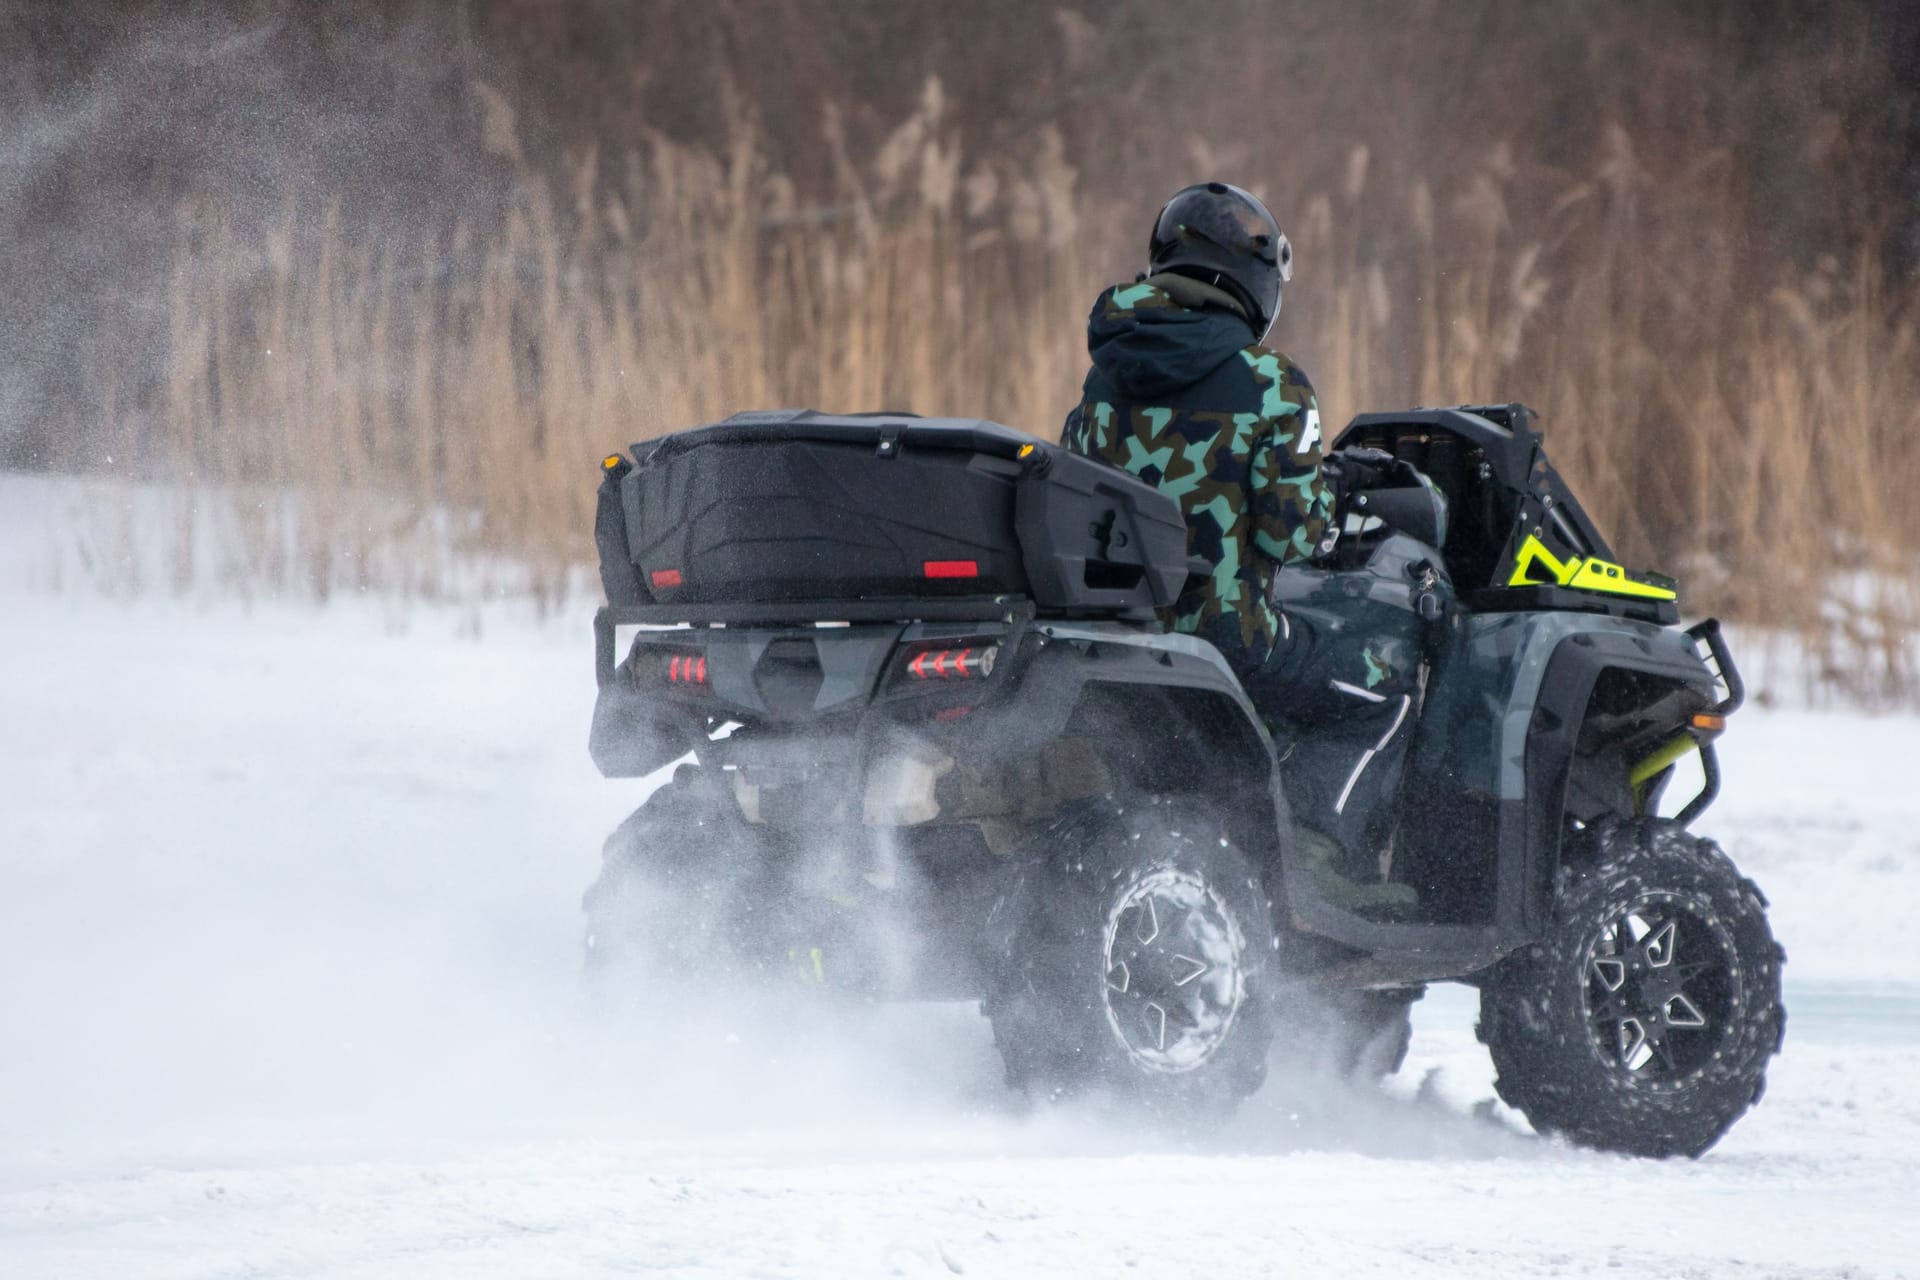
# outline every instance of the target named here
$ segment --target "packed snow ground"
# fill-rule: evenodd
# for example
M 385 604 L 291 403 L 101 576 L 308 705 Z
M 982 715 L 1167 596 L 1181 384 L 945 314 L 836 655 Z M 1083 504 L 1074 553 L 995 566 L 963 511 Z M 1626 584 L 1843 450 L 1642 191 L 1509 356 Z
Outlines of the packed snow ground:
M 1727 793 L 1703 822 L 1766 888 L 1789 959 L 1789 1037 L 1764 1103 L 1704 1160 L 1656 1163 L 1593 1155 L 1537 1138 L 1492 1098 L 1470 995 L 1443 988 L 1424 1001 L 1409 1065 L 1378 1094 L 1277 1077 L 1222 1134 L 1193 1145 L 1078 1112 L 1028 1114 L 1005 1095 L 985 1025 L 968 1006 L 833 1011 L 773 1005 L 713 1011 L 676 992 L 618 1024 L 594 1017 L 577 1001 L 578 893 L 594 872 L 599 842 L 644 790 L 598 779 L 583 750 L 593 684 L 586 613 L 538 626 L 512 611 L 117 603 L 23 586 L 39 556 L 32 526 L 0 518 L 0 1022 L 0 1278 L 1037 1275 L 1494 1277 L 1594 1274 L 1920 1276 L 1920 929 L 1920 791 L 1911 784 L 1920 720 L 1749 709 L 1723 747 Z

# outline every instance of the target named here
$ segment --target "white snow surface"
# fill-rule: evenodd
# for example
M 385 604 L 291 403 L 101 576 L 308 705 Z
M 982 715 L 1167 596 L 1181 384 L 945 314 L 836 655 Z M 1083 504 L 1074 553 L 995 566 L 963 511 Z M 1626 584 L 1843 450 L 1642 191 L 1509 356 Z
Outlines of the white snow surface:
M 1592 1154 L 1536 1137 L 1493 1097 L 1470 992 L 1441 987 L 1422 1003 L 1408 1066 L 1376 1093 L 1280 1074 L 1217 1136 L 1184 1141 L 1083 1110 L 1028 1111 L 1005 1094 L 986 1025 L 970 1005 L 826 1010 L 785 999 L 715 1003 L 697 992 L 662 992 L 635 1016 L 609 1023 L 578 998 L 579 893 L 595 872 L 600 841 L 647 787 L 599 779 L 584 752 L 592 685 L 588 608 L 540 625 L 513 609 L 108 601 L 26 585 L 42 534 L 0 513 L 0 1277 L 452 1277 L 1040 1275 L 1245 1276 L 1920 1276 L 1920 790 L 1911 783 L 1920 734 L 1915 718 L 1748 708 L 1724 740 L 1725 794 L 1697 828 L 1720 839 L 1769 894 L 1788 962 L 1789 1035 L 1763 1103 L 1700 1161 L 1647 1162 Z

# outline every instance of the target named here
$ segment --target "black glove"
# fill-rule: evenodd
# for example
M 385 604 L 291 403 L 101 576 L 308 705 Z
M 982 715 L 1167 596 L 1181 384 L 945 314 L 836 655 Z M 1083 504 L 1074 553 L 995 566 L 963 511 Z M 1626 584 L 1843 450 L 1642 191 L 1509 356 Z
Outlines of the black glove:
M 1402 473 L 1411 470 L 1408 465 L 1384 450 L 1372 448 L 1347 448 L 1327 454 L 1322 461 L 1322 475 L 1339 500 L 1350 494 L 1391 485 L 1400 479 Z

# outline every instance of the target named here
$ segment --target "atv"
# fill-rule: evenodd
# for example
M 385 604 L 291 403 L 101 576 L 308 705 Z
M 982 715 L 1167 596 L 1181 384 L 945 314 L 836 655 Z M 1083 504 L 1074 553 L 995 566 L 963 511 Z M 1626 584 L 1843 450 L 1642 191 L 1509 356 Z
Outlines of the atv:
M 616 995 L 663 973 L 689 981 L 798 982 L 875 999 L 979 1000 L 1014 1086 L 1040 1098 L 1097 1092 L 1166 1117 L 1216 1116 L 1260 1087 L 1272 1054 L 1311 1047 L 1346 1071 L 1381 1077 L 1405 1056 L 1412 1003 L 1435 981 L 1475 986 L 1500 1096 L 1538 1128 L 1586 1146 L 1649 1156 L 1702 1154 L 1757 1100 L 1782 1037 L 1781 964 L 1761 893 L 1714 844 L 1690 831 L 1719 786 L 1713 742 L 1743 698 L 1740 677 L 1714 620 L 1681 629 L 1674 583 L 1623 568 L 1550 463 L 1529 410 L 1511 404 L 1361 415 L 1329 456 L 1391 456 L 1403 481 L 1346 493 L 1318 557 L 1277 574 L 1275 600 L 1298 623 L 1400 637 L 1418 652 L 1422 681 L 1399 718 L 1411 737 L 1373 849 L 1330 852 L 1302 778 L 1364 768 L 1318 733 L 1264 722 L 1218 650 L 1159 621 L 1197 567 L 1175 502 L 1128 473 L 991 422 L 791 411 L 749 413 L 635 446 L 604 460 L 595 529 L 608 603 L 595 617 L 598 689 L 589 748 L 606 777 L 672 774 L 606 842 L 602 873 L 586 894 L 588 974 Z M 1697 756 L 1701 790 L 1663 818 L 1664 791 L 1684 758 Z

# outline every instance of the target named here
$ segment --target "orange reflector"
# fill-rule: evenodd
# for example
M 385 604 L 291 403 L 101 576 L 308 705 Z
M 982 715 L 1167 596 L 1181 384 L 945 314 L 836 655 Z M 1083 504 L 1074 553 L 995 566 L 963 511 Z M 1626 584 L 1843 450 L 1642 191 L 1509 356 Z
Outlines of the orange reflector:
M 1031 455 L 1035 450 L 1036 446 L 1030 443 L 1021 446 L 1016 457 L 1023 459 Z
M 1697 713 L 1691 717 L 1691 722 L 1694 728 L 1717 733 L 1723 731 L 1726 723 L 1723 715 L 1712 713 Z
M 611 470 L 619 466 L 623 459 L 621 454 L 613 454 L 604 458 L 602 463 L 603 469 Z
M 930 560 L 923 563 L 923 575 L 930 579 L 970 579 L 979 577 L 978 561 L 970 560 Z
M 651 585 L 656 588 L 671 588 L 681 586 L 683 581 L 681 572 L 676 569 L 654 570 L 650 576 Z

